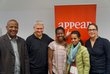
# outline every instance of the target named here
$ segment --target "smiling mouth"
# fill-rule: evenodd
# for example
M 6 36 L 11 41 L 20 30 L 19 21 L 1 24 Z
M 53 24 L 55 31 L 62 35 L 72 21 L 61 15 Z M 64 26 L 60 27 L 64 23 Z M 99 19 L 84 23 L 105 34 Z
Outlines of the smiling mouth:
M 61 38 L 63 38 L 63 36 L 58 37 Z
M 18 33 L 14 31 L 12 32 L 11 33 L 11 34 L 15 34 Z

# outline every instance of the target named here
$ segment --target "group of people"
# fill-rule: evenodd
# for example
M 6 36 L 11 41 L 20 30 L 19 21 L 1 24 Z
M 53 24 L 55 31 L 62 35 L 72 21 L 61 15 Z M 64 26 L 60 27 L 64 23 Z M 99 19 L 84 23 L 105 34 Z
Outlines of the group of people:
M 48 74 L 49 71 L 49 74 L 110 74 L 110 44 L 109 40 L 106 39 L 99 36 L 98 33 L 98 29 L 97 25 L 93 23 L 88 25 L 88 26 L 87 30 L 90 37 L 86 42 L 84 46 L 83 43 L 82 44 L 80 32 L 76 30 L 72 31 L 70 35 L 71 41 L 71 42 L 69 45 L 66 41 L 65 31 L 63 27 L 57 27 L 55 30 L 55 39 L 50 38 L 47 34 L 43 33 L 44 29 L 44 23 L 41 21 L 36 21 L 35 25 L 33 26 L 34 32 L 34 33 L 26 38 L 26 40 L 25 40 L 17 35 L 19 27 L 19 23 L 14 19 L 12 19 L 8 21 L 6 26 L 7 32 L 6 34 L 1 36 L 0 39 L 0 74 Z

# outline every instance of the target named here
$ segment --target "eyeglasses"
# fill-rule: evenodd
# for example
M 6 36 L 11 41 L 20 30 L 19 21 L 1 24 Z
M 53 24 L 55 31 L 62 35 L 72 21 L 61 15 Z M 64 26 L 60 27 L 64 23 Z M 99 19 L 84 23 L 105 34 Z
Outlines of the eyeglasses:
M 88 29 L 88 31 L 97 31 L 97 29 Z

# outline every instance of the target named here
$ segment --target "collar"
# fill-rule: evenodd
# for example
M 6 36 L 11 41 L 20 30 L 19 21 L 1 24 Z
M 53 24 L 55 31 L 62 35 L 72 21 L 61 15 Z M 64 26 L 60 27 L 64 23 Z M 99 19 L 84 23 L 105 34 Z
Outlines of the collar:
M 13 39 L 17 40 L 18 38 L 18 36 L 14 37 L 16 38 L 11 38 L 7 33 L 7 35 L 9 39 L 9 40 L 13 40 Z
M 40 37 L 38 36 L 34 33 L 35 37 L 39 39 L 40 39 L 42 38 L 42 34 Z

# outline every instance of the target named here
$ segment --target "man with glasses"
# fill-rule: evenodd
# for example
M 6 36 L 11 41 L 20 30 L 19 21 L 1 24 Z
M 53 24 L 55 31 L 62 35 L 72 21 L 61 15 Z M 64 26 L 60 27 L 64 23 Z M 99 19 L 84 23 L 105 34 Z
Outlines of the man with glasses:
M 90 74 L 110 74 L 110 43 L 107 39 L 99 37 L 98 34 L 98 28 L 96 24 L 92 23 L 93 24 L 89 24 L 88 29 L 88 33 L 90 37 L 86 42 L 85 46 L 87 47 L 90 54 L 90 66 L 91 64 Z

